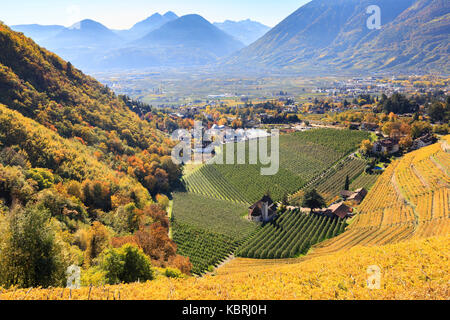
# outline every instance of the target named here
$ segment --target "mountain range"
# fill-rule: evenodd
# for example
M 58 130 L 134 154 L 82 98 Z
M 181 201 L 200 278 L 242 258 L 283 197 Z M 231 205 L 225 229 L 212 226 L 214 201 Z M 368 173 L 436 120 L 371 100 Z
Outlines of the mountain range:
M 216 27 L 201 16 L 192 14 L 181 17 L 165 24 L 161 27 L 149 33 L 145 36 L 128 44 L 117 50 L 112 50 L 102 55 L 101 58 L 95 61 L 96 67 L 104 69 L 135 69 L 165 66 L 174 67 L 179 67 L 196 66 L 210 64 L 215 62 L 220 58 L 227 56 L 245 47 L 245 45 Z
M 449 72 L 450 32 L 450 1 L 444 0 L 313 0 L 293 13 L 256 42 L 230 57 L 226 62 L 228 68 L 238 70 L 267 70 L 271 69 L 307 72 L 330 73 L 372 71 L 432 71 Z M 366 22 L 370 17 L 366 9 L 372 5 L 377 5 L 381 10 L 381 29 L 369 29 Z
M 108 69 L 119 69 L 157 67 L 166 66 L 190 66 L 210 64 L 245 47 L 243 43 L 214 25 L 199 15 L 194 14 L 178 17 L 174 12 L 168 12 L 163 15 L 157 13 L 138 23 L 128 30 L 111 30 L 100 23 L 89 19 L 81 21 L 68 28 L 59 26 L 21 25 L 11 27 L 15 30 L 20 31 L 33 38 L 41 45 L 63 57 L 82 69 L 90 71 L 96 71 Z
M 82 69 L 89 71 L 100 71 L 166 67 L 207 66 L 215 72 L 238 73 L 266 73 L 272 71 L 278 72 L 328 74 L 372 72 L 411 72 L 424 73 L 429 72 L 450 73 L 450 2 L 445 0 L 313 0 L 300 8 L 270 30 L 262 24 L 248 20 L 238 22 L 228 21 L 212 24 L 202 17 L 194 14 L 179 17 L 172 12 L 161 15 L 157 13 L 138 23 L 128 30 L 110 30 L 99 23 L 91 20 L 84 20 L 71 27 L 26 25 L 12 27 L 36 40 L 39 44 L 53 51 Z M 380 29 L 369 28 L 367 23 L 373 13 L 367 13 L 369 6 L 379 6 L 381 17 Z

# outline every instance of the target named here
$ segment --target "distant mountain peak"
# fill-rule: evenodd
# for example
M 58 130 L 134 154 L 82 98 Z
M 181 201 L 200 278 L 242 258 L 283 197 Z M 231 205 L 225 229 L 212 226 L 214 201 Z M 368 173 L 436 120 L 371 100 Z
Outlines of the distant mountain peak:
M 95 30 L 93 29 L 102 30 L 109 30 L 107 27 L 102 24 L 91 19 L 86 19 L 82 20 L 73 24 L 73 25 L 68 28 L 69 30 L 86 29 Z
M 163 16 L 163 17 L 171 19 L 176 19 L 178 18 L 178 14 L 177 16 L 174 12 L 171 11 L 166 12 Z
M 204 17 L 198 14 L 188 14 L 183 16 L 182 15 L 179 19 L 181 22 L 182 20 L 186 21 L 197 21 L 206 22 L 210 23 Z
M 137 23 L 129 30 L 123 30 L 119 32 L 119 36 L 120 35 L 129 40 L 135 40 L 144 36 L 150 32 L 159 28 L 165 24 L 169 22 L 177 19 L 178 17 L 177 15 L 170 11 L 162 15 L 159 13 L 155 13 L 143 20 Z
M 163 16 L 159 13 L 155 13 L 153 14 L 148 18 L 146 19 L 149 19 L 157 17 L 161 17 Z

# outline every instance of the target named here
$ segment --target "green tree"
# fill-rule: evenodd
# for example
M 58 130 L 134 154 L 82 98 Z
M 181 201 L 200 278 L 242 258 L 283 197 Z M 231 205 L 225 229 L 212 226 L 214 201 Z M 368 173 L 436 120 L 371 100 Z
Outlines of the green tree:
M 142 250 L 131 244 L 126 244 L 119 249 L 114 248 L 105 251 L 100 262 L 99 268 L 105 272 L 106 281 L 110 284 L 128 283 L 151 280 L 154 278 L 154 272 L 152 268 L 150 259 L 144 254 Z
M 424 121 L 417 121 L 413 123 L 411 127 L 411 135 L 413 139 L 416 139 L 424 135 L 432 132 L 432 126 L 428 123 Z
M 315 209 L 319 209 L 325 207 L 326 205 L 324 198 L 314 189 L 307 191 L 304 196 L 302 203 L 302 207 L 309 208 L 310 208 L 312 213 Z
M 56 232 L 51 223 L 51 215 L 49 211 L 43 207 L 31 206 L 24 208 L 18 208 L 11 211 L 8 223 L 8 235 L 6 239 L 5 244 L 1 249 L 0 274 L 0 283 L 6 287 L 13 286 L 18 286 L 24 288 L 42 286 L 42 287 L 55 286 L 59 286 L 63 284 L 65 279 L 65 271 L 68 266 L 64 262 L 62 251 L 55 238 Z
M 443 104 L 437 101 L 436 101 L 429 107 L 428 112 L 429 115 L 431 119 L 432 120 L 436 122 L 439 121 L 449 120 L 448 117 L 448 112 Z
M 346 177 L 345 183 L 344 190 L 349 190 L 350 188 L 350 180 L 348 174 Z
M 53 174 L 47 169 L 39 168 L 36 168 L 28 170 L 27 174 L 27 178 L 32 179 L 37 182 L 40 191 L 44 189 L 49 188 L 54 184 L 55 180 Z

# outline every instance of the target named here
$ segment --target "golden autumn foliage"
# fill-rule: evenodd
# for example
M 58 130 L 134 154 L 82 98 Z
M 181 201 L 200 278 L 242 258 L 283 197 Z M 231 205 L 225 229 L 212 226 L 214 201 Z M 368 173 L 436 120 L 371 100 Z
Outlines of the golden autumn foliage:
M 147 283 L 87 288 L 70 291 L 66 289 L 12 289 L 0 291 L 0 299 L 178 299 L 296 299 L 446 299 L 450 297 L 448 268 L 450 249 L 450 228 L 448 213 L 448 170 L 450 166 L 449 156 L 439 143 L 412 153 L 393 163 L 380 178 L 358 209 L 359 213 L 347 232 L 316 247 L 308 256 L 298 259 L 272 260 L 234 259 L 212 274 L 200 278 L 174 279 L 163 277 Z M 366 286 L 369 275 L 367 271 L 369 266 L 378 266 L 381 270 L 381 289 L 371 290 Z
M 161 278 L 145 283 L 112 286 L 86 287 L 76 290 L 62 289 L 18 289 L 0 290 L 0 299 L 34 300 L 39 299 L 43 300 L 96 299 L 102 300 L 195 299 L 225 299 L 229 300 L 242 299 L 290 299 L 294 300 L 327 299 L 448 299 L 450 295 L 449 286 L 450 277 L 448 272 L 450 237 L 446 236 L 405 242 L 377 247 L 355 247 L 348 251 L 343 251 L 301 262 L 283 261 L 274 261 L 270 264 L 255 260 L 236 259 L 222 268 L 214 275 L 209 275 L 202 278 L 175 279 Z M 368 290 L 367 285 L 368 276 L 367 269 L 373 265 L 379 266 L 381 270 L 381 290 Z
M 29 206 L 34 210 L 47 210 L 64 236 L 63 251 L 66 256 L 83 249 L 84 266 L 90 267 L 103 250 L 109 247 L 109 238 L 127 235 L 132 236 L 142 222 L 147 228 L 154 224 L 168 229 L 168 221 L 164 211 L 147 210 L 154 202 L 153 197 L 159 194 L 168 194 L 179 182 L 182 169 L 171 161 L 170 152 L 174 143 L 160 131 L 131 111 L 123 97 L 118 97 L 109 89 L 54 54 L 40 47 L 22 34 L 15 32 L 0 22 L 0 117 L 0 214 L 6 217 L 11 214 L 13 208 Z M 177 247 L 167 236 L 161 238 L 155 247 Z M 63 272 L 57 282 L 42 282 L 48 285 L 64 282 L 65 276 Z M 167 263 L 168 258 L 164 257 L 163 263 Z M 0 276 L 0 283 L 4 283 Z

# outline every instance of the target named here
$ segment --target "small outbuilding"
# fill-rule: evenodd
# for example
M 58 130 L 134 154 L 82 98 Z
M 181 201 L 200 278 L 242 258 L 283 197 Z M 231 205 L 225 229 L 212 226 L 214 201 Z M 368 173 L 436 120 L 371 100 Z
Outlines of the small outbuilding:
M 324 214 L 327 216 L 332 218 L 337 217 L 344 219 L 350 216 L 352 212 L 352 209 L 343 202 L 341 202 L 332 205 L 326 209 L 325 208 Z
M 367 195 L 368 193 L 366 189 L 365 188 L 361 188 L 356 190 L 355 191 L 351 196 L 347 198 L 347 200 L 357 202 L 355 203 L 359 203 L 362 202 Z
M 249 211 L 248 218 L 250 221 L 261 222 L 267 222 L 273 219 L 276 213 L 276 205 L 271 198 L 266 194 L 263 198 L 251 206 L 249 207 Z

